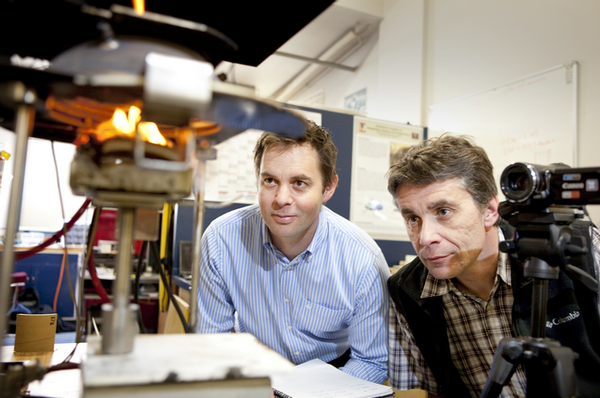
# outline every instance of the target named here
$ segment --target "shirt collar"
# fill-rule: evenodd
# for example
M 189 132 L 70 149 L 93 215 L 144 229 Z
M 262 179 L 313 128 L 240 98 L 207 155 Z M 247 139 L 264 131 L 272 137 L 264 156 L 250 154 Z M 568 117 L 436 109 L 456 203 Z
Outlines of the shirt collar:
M 508 260 L 508 255 L 503 252 L 499 252 L 499 261 L 497 275 L 502 281 L 510 286 L 512 285 L 511 278 L 511 266 Z M 505 238 L 500 228 L 498 228 L 499 239 L 499 243 L 505 240 Z
M 305 252 L 307 252 L 310 254 L 314 253 L 323 243 L 326 239 L 326 226 L 328 222 L 327 220 L 329 215 L 330 210 L 323 205 L 322 206 L 319 215 L 319 219 L 316 231 L 314 236 Z
M 272 247 L 274 249 L 268 228 L 262 217 L 262 215 L 259 210 L 258 214 L 260 218 L 260 236 L 259 238 L 264 248 L 270 248 Z
M 434 277 L 428 272 L 424 286 L 421 294 L 421 298 L 429 298 L 444 295 L 452 290 L 456 290 L 457 288 L 450 279 L 438 279 Z M 511 269 L 510 264 L 507 260 L 507 254 L 499 251 L 499 257 L 498 261 L 497 274 L 495 285 L 497 284 L 499 279 L 511 286 Z M 499 238 L 499 242 L 506 240 L 500 228 L 497 228 Z

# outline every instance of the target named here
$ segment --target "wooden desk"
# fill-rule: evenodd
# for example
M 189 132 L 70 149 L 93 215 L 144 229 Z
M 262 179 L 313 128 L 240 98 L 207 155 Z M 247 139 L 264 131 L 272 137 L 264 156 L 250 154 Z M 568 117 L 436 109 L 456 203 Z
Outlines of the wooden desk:
M 402 391 L 395 389 L 393 389 L 395 395 L 393 396 L 396 398 L 427 398 L 428 396 L 427 392 L 422 390 L 414 389 L 410 390 Z
M 392 388 L 394 395 L 395 398 L 425 398 L 429 397 L 427 392 L 423 390 L 415 389 L 403 391 Z M 389 381 L 389 380 L 386 380 L 383 384 L 390 386 Z
M 82 397 L 82 388 L 81 373 L 79 369 L 72 369 L 56 371 L 46 374 L 41 381 L 35 381 L 29 384 L 28 392 L 32 396 L 36 396 L 68 398 L 78 398 Z M 45 366 L 52 366 L 61 363 L 72 351 L 77 346 L 73 343 L 67 344 L 55 344 L 55 350 L 52 352 L 39 352 L 21 353 L 13 351 L 13 346 L 6 346 L 2 347 L 2 362 L 22 362 L 32 360 L 39 358 L 40 362 Z M 80 363 L 81 359 L 81 354 L 85 352 L 86 348 L 86 343 L 80 343 L 77 348 L 70 362 Z

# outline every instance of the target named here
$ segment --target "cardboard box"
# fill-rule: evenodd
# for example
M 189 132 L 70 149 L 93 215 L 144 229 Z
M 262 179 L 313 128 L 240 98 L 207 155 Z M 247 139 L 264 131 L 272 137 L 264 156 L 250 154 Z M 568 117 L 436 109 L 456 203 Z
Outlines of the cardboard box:
M 54 347 L 57 322 L 57 314 L 18 314 L 17 318 L 15 339 L 14 352 L 36 352 L 53 351 Z

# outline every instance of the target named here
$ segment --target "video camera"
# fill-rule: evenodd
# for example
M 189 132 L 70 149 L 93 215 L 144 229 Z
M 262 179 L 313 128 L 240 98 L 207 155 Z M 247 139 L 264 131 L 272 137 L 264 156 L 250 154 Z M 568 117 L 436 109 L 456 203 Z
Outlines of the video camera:
M 572 168 L 563 164 L 542 165 L 514 162 L 505 168 L 501 176 L 500 183 L 502 191 L 512 206 L 529 206 L 535 208 L 544 208 L 551 205 L 582 206 L 588 204 L 600 204 L 600 167 L 578 168 Z

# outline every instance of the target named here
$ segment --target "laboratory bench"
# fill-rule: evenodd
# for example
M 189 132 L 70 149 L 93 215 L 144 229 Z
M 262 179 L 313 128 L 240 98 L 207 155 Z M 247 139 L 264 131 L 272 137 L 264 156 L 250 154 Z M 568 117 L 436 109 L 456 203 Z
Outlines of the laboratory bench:
M 68 369 L 47 373 L 42 380 L 29 383 L 27 390 L 28 396 L 71 398 L 78 398 L 82 397 L 83 388 L 80 369 Z M 13 346 L 2 346 L 2 362 L 23 362 L 38 359 L 42 365 L 47 367 L 59 364 L 65 360 L 71 353 L 75 349 L 73 356 L 69 361 L 75 363 L 80 363 L 83 354 L 86 350 L 86 343 L 67 343 L 63 344 L 55 344 L 53 352 L 15 352 Z
M 67 398 L 79 398 L 83 396 L 83 387 L 81 375 L 81 369 L 75 369 L 63 370 L 47 373 L 41 381 L 34 381 L 29 384 L 27 390 L 30 396 L 56 397 Z M 47 366 L 51 366 L 56 365 L 64 361 L 75 348 L 74 356 L 69 361 L 73 363 L 80 363 L 85 357 L 85 353 L 87 349 L 87 343 L 66 343 L 62 344 L 55 344 L 53 352 L 33 352 L 29 353 L 19 352 L 14 352 L 14 346 L 6 346 L 2 347 L 2 362 L 22 362 L 32 360 L 39 359 L 42 365 Z M 420 390 L 399 391 L 394 389 L 394 396 L 397 398 L 423 398 L 427 397 L 427 393 Z

